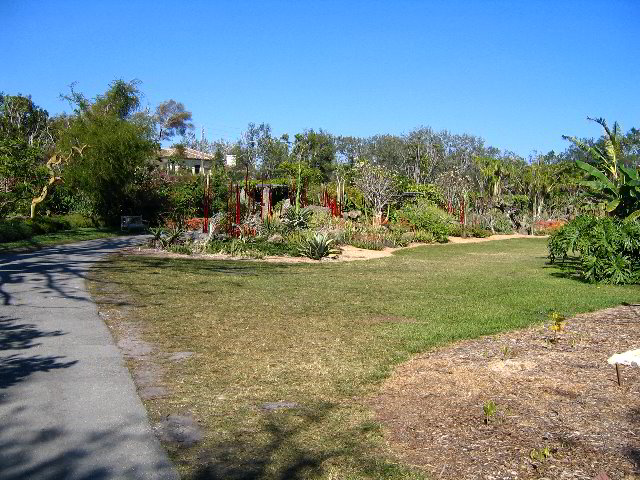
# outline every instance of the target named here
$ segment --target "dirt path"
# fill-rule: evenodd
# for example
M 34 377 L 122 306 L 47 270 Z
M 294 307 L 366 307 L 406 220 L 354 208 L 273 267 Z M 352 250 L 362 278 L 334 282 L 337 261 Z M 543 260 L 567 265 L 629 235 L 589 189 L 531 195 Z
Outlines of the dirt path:
M 398 367 L 393 376 L 385 382 L 380 394 L 370 402 L 382 424 L 391 449 L 406 462 L 423 468 L 435 478 L 450 479 L 592 479 L 604 471 L 611 480 L 636 479 L 640 471 L 640 368 L 623 367 L 623 386 L 617 386 L 615 368 L 607 364 L 607 357 L 640 346 L 640 304 L 610 309 L 569 319 L 560 333 L 550 330 L 549 325 L 461 342 L 421 355 Z M 495 411 L 485 423 L 484 407 L 494 401 Z

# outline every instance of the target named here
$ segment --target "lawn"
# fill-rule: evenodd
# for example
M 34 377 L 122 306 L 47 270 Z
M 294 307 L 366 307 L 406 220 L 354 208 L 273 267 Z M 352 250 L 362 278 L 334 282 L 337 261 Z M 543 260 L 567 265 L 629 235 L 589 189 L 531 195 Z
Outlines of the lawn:
M 191 412 L 204 428 L 204 441 L 189 449 L 167 446 L 186 478 L 256 478 L 395 479 L 422 478 L 420 473 L 398 464 L 386 449 L 382 431 L 366 403 L 397 364 L 414 354 L 459 339 L 481 336 L 543 322 L 551 310 L 570 315 L 638 300 L 638 287 L 594 286 L 568 278 L 558 269 L 546 264 L 546 239 L 520 239 L 473 244 L 433 245 L 403 250 L 388 258 L 348 263 L 282 264 L 242 261 L 213 261 L 121 255 L 98 265 L 92 275 L 91 288 L 99 303 L 112 303 L 114 295 L 129 320 L 137 325 L 146 340 L 156 345 L 156 361 L 162 368 L 170 396 L 145 401 L 153 422 L 176 412 Z M 184 362 L 170 362 L 158 352 L 196 352 Z M 288 402 L 296 407 L 272 410 L 266 407 L 269 402 Z M 116 307 L 104 304 L 105 311 Z
M 33 251 L 44 247 L 62 244 L 73 243 L 81 241 L 117 236 L 123 234 L 116 230 L 104 228 L 83 227 L 70 230 L 65 230 L 53 233 L 38 235 L 22 240 L 10 242 L 0 243 L 0 253 Z

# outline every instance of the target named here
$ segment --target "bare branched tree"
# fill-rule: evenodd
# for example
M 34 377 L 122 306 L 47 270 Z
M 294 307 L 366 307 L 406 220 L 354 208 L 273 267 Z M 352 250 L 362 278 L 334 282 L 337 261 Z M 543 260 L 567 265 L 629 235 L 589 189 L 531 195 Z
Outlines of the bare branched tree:
M 384 167 L 376 166 L 366 162 L 358 166 L 354 182 L 357 188 L 362 191 L 367 201 L 371 204 L 374 211 L 373 222 L 374 225 L 379 225 L 381 221 L 382 213 L 383 208 L 389 203 L 396 193 L 396 189 L 394 179 L 392 173 Z

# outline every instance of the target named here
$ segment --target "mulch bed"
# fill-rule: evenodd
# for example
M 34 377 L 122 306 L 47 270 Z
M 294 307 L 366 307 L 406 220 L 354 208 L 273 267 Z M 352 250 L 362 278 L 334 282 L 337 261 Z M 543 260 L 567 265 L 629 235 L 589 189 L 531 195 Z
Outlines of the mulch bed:
M 435 479 L 593 479 L 603 472 L 611 479 L 632 479 L 640 473 L 640 367 L 622 367 L 623 386 L 618 386 L 614 367 L 607 364 L 607 358 L 613 354 L 640 347 L 640 305 L 614 308 L 568 319 L 562 333 L 553 332 L 548 325 L 461 342 L 417 357 L 398 368 L 371 403 L 384 427 L 390 448 L 404 461 L 425 470 Z M 485 422 L 483 404 L 495 401 L 496 413 Z M 548 456 L 541 453 L 546 447 Z

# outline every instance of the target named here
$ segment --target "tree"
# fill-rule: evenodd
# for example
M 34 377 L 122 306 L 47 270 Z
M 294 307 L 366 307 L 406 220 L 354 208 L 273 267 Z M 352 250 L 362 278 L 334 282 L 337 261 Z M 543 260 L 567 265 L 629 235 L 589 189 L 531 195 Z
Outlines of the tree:
M 155 113 L 153 117 L 157 126 L 157 138 L 159 142 L 173 138 L 177 134 L 184 135 L 188 131 L 193 130 L 194 126 L 192 122 L 192 113 L 186 110 L 185 106 L 180 102 L 170 99 L 157 105 Z
M 49 178 L 38 195 L 33 197 L 31 201 L 30 215 L 31 219 L 35 218 L 36 207 L 45 200 L 49 192 L 49 189 L 62 181 L 60 174 L 60 170 L 64 164 L 69 162 L 69 161 L 75 153 L 81 156 L 86 145 L 81 146 L 83 147 L 72 147 L 72 151 L 67 156 L 57 155 L 55 154 L 47 161 L 46 166 L 49 174 Z
M 407 135 L 403 136 L 406 147 L 406 151 L 404 163 L 404 170 L 406 175 L 412 179 L 414 183 L 419 184 L 430 178 L 436 166 L 442 158 L 442 145 L 437 135 L 428 127 L 421 127 L 412 131 Z
M 51 133 L 49 117 L 47 111 L 34 104 L 30 97 L 20 95 L 12 96 L 0 94 L 0 219 L 10 213 L 26 212 L 28 203 L 45 182 L 47 175 L 47 170 L 44 165 L 44 159 L 46 154 L 51 151 L 53 144 L 53 137 Z
M 152 157 L 157 148 L 153 132 L 148 123 L 137 121 L 134 117 L 140 103 L 136 81 L 128 82 L 117 80 L 111 83 L 106 93 L 97 97 L 93 102 L 72 89 L 71 95 L 66 97 L 75 106 L 74 115 L 69 118 L 69 127 L 61 133 L 57 146 L 58 152 L 70 152 L 75 147 L 86 145 L 82 155 L 73 158 L 63 169 L 62 177 L 71 187 L 82 191 L 91 199 L 96 213 L 109 222 L 116 223 L 122 213 L 140 213 L 123 211 L 127 203 L 127 189 L 132 183 L 137 169 L 148 167 L 148 159 Z
M 374 225 L 379 225 L 381 222 L 383 208 L 391 201 L 396 192 L 395 181 L 394 177 L 390 171 L 383 167 L 373 165 L 368 162 L 364 162 L 357 167 L 354 182 L 355 186 L 362 191 L 366 199 L 371 205 L 374 211 L 373 222 Z
M 293 149 L 295 154 L 302 151 L 302 161 L 307 164 L 310 168 L 319 171 L 322 177 L 323 182 L 329 181 L 335 160 L 336 149 L 332 136 L 328 133 L 321 130 L 317 132 L 313 130 L 307 130 L 302 133 L 295 135 L 295 141 Z

